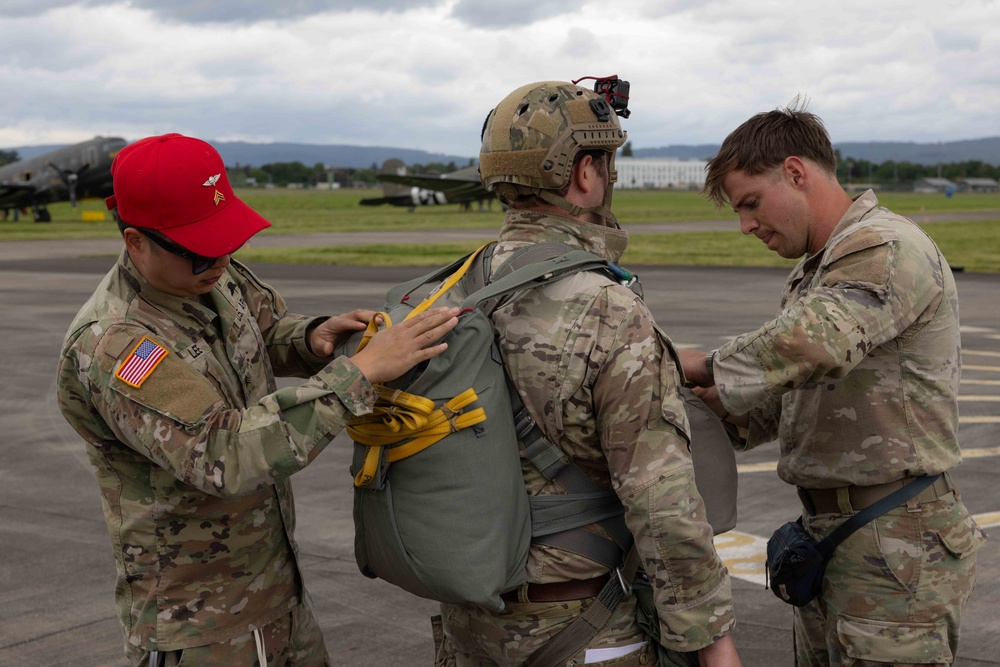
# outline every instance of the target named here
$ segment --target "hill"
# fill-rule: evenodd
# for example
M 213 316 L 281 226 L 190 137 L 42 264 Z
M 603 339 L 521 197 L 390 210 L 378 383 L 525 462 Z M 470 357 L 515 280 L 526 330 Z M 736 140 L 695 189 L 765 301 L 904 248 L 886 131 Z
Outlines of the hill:
M 877 164 L 888 161 L 905 162 L 924 165 L 931 165 L 977 160 L 993 165 L 1000 165 L 1000 136 L 977 139 L 949 142 L 926 143 L 904 142 L 851 142 L 835 143 L 834 147 L 839 150 L 843 159 L 866 160 Z M 633 148 L 634 157 L 674 157 L 682 159 L 709 159 L 717 153 L 719 144 L 703 144 L 699 145 L 674 145 L 657 148 Z
M 283 143 L 218 142 L 208 140 L 219 152 L 227 166 L 249 166 L 258 167 L 264 164 L 297 161 L 309 166 L 319 163 L 337 167 L 370 168 L 373 164 L 380 165 L 389 158 L 399 158 L 406 164 L 439 162 L 445 164 L 453 162 L 459 167 L 470 165 L 471 156 L 457 156 L 412 149 L 385 147 Z M 46 152 L 60 148 L 67 144 L 12 147 L 23 160 Z
M 287 143 L 212 142 L 228 166 L 257 166 L 278 162 L 300 162 L 308 166 L 320 163 L 337 167 L 367 168 L 391 158 L 401 159 L 405 164 L 454 163 L 459 167 L 468 166 L 474 156 L 456 156 L 411 149 L 389 147 Z M 1000 136 L 978 139 L 948 142 L 927 143 L 905 142 L 847 142 L 835 144 L 842 157 L 879 163 L 891 161 L 930 165 L 978 160 L 993 165 L 1000 165 Z M 634 157 L 674 157 L 682 159 L 707 159 L 715 155 L 719 144 L 673 145 L 656 148 L 638 148 L 633 145 Z M 13 147 L 23 160 L 62 146 L 57 145 Z

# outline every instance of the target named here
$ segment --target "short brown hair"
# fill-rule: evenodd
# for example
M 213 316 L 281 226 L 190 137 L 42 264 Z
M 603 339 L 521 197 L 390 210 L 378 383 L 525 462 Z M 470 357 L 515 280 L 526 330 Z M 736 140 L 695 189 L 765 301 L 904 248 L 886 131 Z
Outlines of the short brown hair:
M 787 157 L 792 156 L 809 159 L 831 173 L 836 172 L 836 157 L 828 134 L 820 118 L 800 107 L 796 98 L 789 107 L 756 114 L 727 136 L 715 157 L 708 162 L 706 181 L 702 192 L 720 208 L 727 202 L 722 183 L 728 174 L 735 171 L 742 171 L 749 175 L 762 174 L 783 163 Z

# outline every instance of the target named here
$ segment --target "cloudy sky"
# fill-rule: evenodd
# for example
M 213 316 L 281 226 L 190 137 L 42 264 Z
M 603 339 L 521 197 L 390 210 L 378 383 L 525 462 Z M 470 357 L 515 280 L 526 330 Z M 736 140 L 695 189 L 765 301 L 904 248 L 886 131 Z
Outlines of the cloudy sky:
M 405 147 L 464 156 L 478 155 L 479 132 L 487 111 L 511 90 L 530 81 L 616 74 L 630 81 L 632 117 L 624 123 L 635 148 L 718 142 L 751 114 L 786 104 L 799 93 L 809 98 L 809 108 L 824 118 L 834 141 L 951 141 L 1000 135 L 1000 0 L 753 0 L 283 0 L 81 0 L 0 0 L 0 147 L 75 142 L 99 134 L 138 138 L 171 130 L 218 141 L 290 142 Z

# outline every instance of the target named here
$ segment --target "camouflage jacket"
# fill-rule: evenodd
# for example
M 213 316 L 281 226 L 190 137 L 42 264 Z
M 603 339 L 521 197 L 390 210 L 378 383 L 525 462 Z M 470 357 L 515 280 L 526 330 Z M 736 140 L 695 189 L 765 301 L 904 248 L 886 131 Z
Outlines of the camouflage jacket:
M 584 272 L 521 294 L 497 310 L 493 317 L 506 365 L 527 409 L 548 437 L 602 488 L 614 488 L 626 509 L 626 523 L 635 538 L 643 568 L 652 580 L 664 644 L 682 652 L 699 649 L 731 629 L 734 623 L 729 575 L 715 550 L 703 502 L 695 486 L 689 443 L 689 426 L 679 388 L 676 354 L 669 339 L 658 330 L 646 305 L 631 290 L 596 272 Z M 627 246 L 627 232 L 539 212 L 509 211 L 506 217 L 492 265 L 494 272 L 515 249 L 535 242 L 558 241 L 617 262 Z M 542 545 L 532 545 L 528 561 L 527 581 L 543 583 L 597 577 L 608 570 L 583 556 Z M 563 493 L 528 463 L 524 464 L 525 483 L 531 495 Z
M 916 224 L 879 206 L 870 190 L 858 196 L 821 251 L 802 260 L 787 279 L 778 316 L 758 329 L 722 346 L 715 361 L 715 378 L 724 407 L 732 414 L 750 413 L 750 427 L 741 446 L 749 448 L 779 438 L 781 451 L 777 474 L 786 482 L 808 488 L 872 485 L 898 480 L 907 475 L 926 475 L 948 470 L 960 462 L 957 397 L 961 365 L 957 290 L 950 268 L 933 241 Z
M 370 412 L 375 392 L 357 368 L 347 360 L 317 358 L 306 346 L 304 335 L 312 319 L 287 313 L 282 298 L 235 260 L 210 294 L 200 300 L 167 295 L 145 282 L 124 253 L 78 314 L 65 339 L 58 371 L 58 403 L 65 417 L 85 441 L 100 486 L 103 506 L 117 566 L 116 598 L 119 618 L 129 643 L 145 649 L 172 650 L 222 641 L 286 614 L 300 599 L 302 586 L 296 558 L 292 493 L 288 477 L 308 464 L 340 430 L 349 416 Z M 168 352 L 138 388 L 127 384 L 117 373 L 145 336 Z M 276 390 L 275 376 L 309 377 L 301 386 Z

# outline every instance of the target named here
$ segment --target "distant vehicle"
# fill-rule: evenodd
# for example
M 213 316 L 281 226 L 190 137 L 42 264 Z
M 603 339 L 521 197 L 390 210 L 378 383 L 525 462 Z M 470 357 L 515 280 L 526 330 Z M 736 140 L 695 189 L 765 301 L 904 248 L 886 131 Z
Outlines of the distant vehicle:
M 378 175 L 378 180 L 383 183 L 383 197 L 362 199 L 360 205 L 373 206 L 385 204 L 408 207 L 411 211 L 418 206 L 454 204 L 460 204 L 466 209 L 470 208 L 472 203 L 479 202 L 481 210 L 484 202 L 490 206 L 495 196 L 483 188 L 477 167 L 472 166 L 449 173 L 437 175 L 433 174 L 408 174 L 405 166 L 401 160 L 391 159 L 384 163 Z
M 128 144 L 124 139 L 117 137 L 103 137 L 99 136 L 87 141 L 62 148 L 0 167 L 0 209 L 3 219 L 7 219 L 9 211 L 31 208 L 35 222 L 48 222 L 52 219 L 46 204 L 57 202 L 68 201 L 75 208 L 78 198 L 110 196 L 113 192 L 110 166 L 116 154 Z

